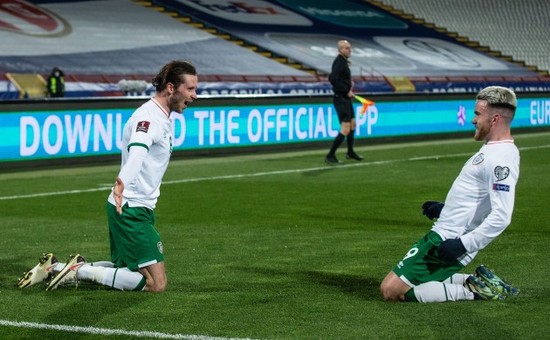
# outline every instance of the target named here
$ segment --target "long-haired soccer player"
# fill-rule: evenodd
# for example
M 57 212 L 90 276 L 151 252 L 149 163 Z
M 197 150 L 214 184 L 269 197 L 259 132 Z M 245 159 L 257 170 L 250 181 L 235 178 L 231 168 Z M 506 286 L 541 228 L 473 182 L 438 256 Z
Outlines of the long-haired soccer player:
M 125 125 L 122 142 L 122 164 L 111 193 L 108 198 L 107 209 L 111 254 L 111 261 L 87 263 L 80 254 L 71 255 L 66 264 L 60 263 L 53 254 L 44 254 L 39 260 L 39 264 L 25 274 L 18 282 L 19 288 L 27 287 L 52 277 L 45 290 L 54 290 L 61 284 L 78 280 L 87 280 L 122 290 L 162 292 L 166 289 L 167 281 L 165 270 L 163 245 L 155 226 L 154 209 L 159 196 L 161 182 L 168 165 L 172 150 L 172 123 L 169 116 L 174 112 L 182 113 L 189 104 L 198 98 L 196 93 L 198 82 L 196 68 L 188 61 L 172 61 L 163 66 L 153 80 L 156 91 L 156 95 L 136 110 Z

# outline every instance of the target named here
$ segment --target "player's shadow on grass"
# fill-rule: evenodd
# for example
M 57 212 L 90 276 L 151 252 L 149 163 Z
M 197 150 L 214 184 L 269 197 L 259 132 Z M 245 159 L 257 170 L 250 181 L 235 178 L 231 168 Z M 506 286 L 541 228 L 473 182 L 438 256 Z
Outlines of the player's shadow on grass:
M 20 277 L 22 277 L 26 270 L 30 268 L 25 267 L 24 263 L 22 259 L 15 257 L 5 259 L 0 260 L 0 265 L 3 269 L 0 275 L 0 290 L 7 289 L 13 289 L 17 288 L 17 283 Z
M 49 315 L 43 318 L 53 324 L 72 325 L 76 323 L 80 325 L 93 326 L 105 319 L 109 320 L 109 315 L 114 315 L 129 309 L 134 309 L 151 298 L 152 294 L 140 292 L 122 292 L 94 283 L 81 281 L 77 287 L 74 283 L 59 286 L 55 291 L 45 291 L 48 282 L 39 283 L 23 289 L 17 287 L 18 277 L 13 273 L 23 273 L 25 266 L 19 258 L 0 261 L 0 265 L 9 270 L 0 275 L 0 288 L 12 291 L 16 294 L 21 294 L 24 299 L 36 299 L 38 305 L 44 304 L 44 302 L 51 301 L 48 305 Z M 28 330 L 29 334 L 34 334 L 32 330 Z M 26 338 L 23 332 L 20 337 Z
M 379 301 L 382 299 L 380 293 L 379 288 L 381 281 L 378 279 L 374 279 L 362 276 L 345 274 L 341 274 L 313 271 L 301 272 L 305 279 L 317 284 L 330 287 L 364 300 L 375 300 Z
M 41 292 L 51 299 L 57 301 L 63 301 L 68 302 L 60 304 L 54 303 L 50 304 L 51 312 L 44 320 L 51 320 L 52 323 L 74 325 L 76 321 L 79 325 L 94 326 L 100 323 L 104 320 L 109 320 L 110 315 L 117 315 L 127 310 L 139 310 L 138 306 L 148 301 L 152 296 L 152 294 L 141 292 L 120 291 L 103 287 L 99 285 L 87 282 L 82 282 L 78 287 L 72 286 L 64 286 L 50 292 Z M 75 319 L 74 315 L 75 313 L 79 314 Z
M 338 290 L 344 293 L 352 295 L 360 299 L 364 300 L 383 301 L 379 291 L 379 287 L 381 282 L 379 279 L 374 279 L 362 276 L 345 274 L 340 274 L 315 271 L 304 271 L 290 272 L 286 270 L 282 270 L 271 268 L 249 267 L 233 267 L 233 269 L 250 273 L 260 274 L 270 276 L 290 276 L 297 280 L 310 282 L 314 284 L 323 286 Z

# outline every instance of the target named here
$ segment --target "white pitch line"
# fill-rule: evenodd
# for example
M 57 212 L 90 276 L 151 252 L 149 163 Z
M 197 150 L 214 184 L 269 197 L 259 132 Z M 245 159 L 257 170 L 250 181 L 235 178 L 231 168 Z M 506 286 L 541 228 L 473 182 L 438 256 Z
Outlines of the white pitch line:
M 409 158 L 404 159 L 366 162 L 334 166 L 326 166 L 298 169 L 291 169 L 252 173 L 204 177 L 189 178 L 177 180 L 163 181 L 162 185 L 176 184 L 218 180 L 235 179 L 266 176 L 286 174 L 338 169 L 351 167 L 386 164 L 408 161 L 432 159 L 437 159 L 447 157 L 453 157 L 462 156 L 465 154 L 456 154 L 454 155 L 441 155 L 426 157 Z M 83 193 L 90 192 L 104 191 L 111 190 L 111 187 L 101 186 L 103 187 L 88 189 L 48 192 L 22 195 L 4 196 L 0 196 L 0 201 L 5 200 L 10 200 L 41 197 Z
M 22 195 L 6 196 L 0 197 L 0 201 L 3 200 L 9 200 L 25 198 L 33 198 L 38 197 L 53 196 L 71 194 L 78 194 L 88 192 L 104 191 L 112 189 L 110 188 L 105 187 L 102 187 L 98 188 L 88 189 L 74 190 L 64 191 L 50 192 Z
M 266 176 L 287 174 L 340 169 L 354 167 L 368 166 L 389 164 L 402 162 L 430 160 L 435 160 L 445 158 L 465 157 L 474 154 L 473 153 L 462 153 L 442 155 L 438 155 L 415 157 L 391 160 L 364 162 L 333 166 L 323 166 L 299 169 L 291 169 L 252 173 L 205 177 L 188 178 L 179 180 L 163 181 L 163 185 L 186 183 L 218 180 L 235 179 Z M 74 194 L 111 190 L 111 186 L 102 186 L 98 188 L 39 193 L 23 195 L 0 196 L 0 201 L 51 196 Z M 520 148 L 521 151 L 546 148 L 550 148 L 550 145 L 541 145 L 543 146 L 527 147 Z
M 113 329 L 93 327 L 86 327 L 63 325 L 50 324 L 27 322 L 21 322 L 5 320 L 0 320 L 0 326 L 16 327 L 23 328 L 40 329 L 53 330 L 65 332 L 81 333 L 108 336 L 117 336 L 122 335 L 140 337 L 162 339 L 173 339 L 196 340 L 252 340 L 248 338 L 235 338 L 215 337 L 199 335 L 174 334 L 148 331 L 131 331 L 119 329 Z
M 454 154 L 452 155 L 443 155 L 424 157 L 418 157 L 402 159 L 378 161 L 365 162 L 350 164 L 331 166 L 326 165 L 324 166 L 300 169 L 293 169 L 279 170 L 246 174 L 225 175 L 221 176 L 203 177 L 166 181 L 162 184 L 170 184 L 194 182 L 214 180 L 233 179 L 276 175 L 298 173 L 340 169 L 345 168 L 367 166 L 388 164 L 401 162 L 422 160 L 448 158 L 462 156 L 471 154 Z

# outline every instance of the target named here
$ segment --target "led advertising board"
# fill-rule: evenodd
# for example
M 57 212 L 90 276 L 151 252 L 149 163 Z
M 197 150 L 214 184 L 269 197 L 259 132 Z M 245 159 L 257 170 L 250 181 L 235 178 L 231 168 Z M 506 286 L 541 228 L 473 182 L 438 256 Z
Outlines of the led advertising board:
M 278 102 L 257 100 L 249 101 L 237 100 L 226 105 L 220 105 L 210 100 L 211 105 L 190 107 L 185 110 L 184 114 L 172 113 L 173 129 L 173 151 L 272 145 L 333 140 L 339 130 L 339 122 L 329 96 L 322 101 L 310 101 L 299 98 Z M 18 161 L 118 154 L 120 150 L 123 125 L 139 104 L 134 107 L 117 108 L 117 101 L 112 101 L 107 107 L 79 109 L 77 103 L 72 103 L 71 108 L 50 110 L 46 104 L 30 110 L 0 112 L 0 162 Z M 357 126 L 355 133 L 357 139 L 394 137 L 454 133 L 473 131 L 474 101 L 470 97 L 461 99 L 413 100 L 391 101 L 389 97 L 375 102 L 363 115 L 360 102 L 354 102 Z M 512 127 L 524 128 L 550 126 L 550 97 L 520 98 Z

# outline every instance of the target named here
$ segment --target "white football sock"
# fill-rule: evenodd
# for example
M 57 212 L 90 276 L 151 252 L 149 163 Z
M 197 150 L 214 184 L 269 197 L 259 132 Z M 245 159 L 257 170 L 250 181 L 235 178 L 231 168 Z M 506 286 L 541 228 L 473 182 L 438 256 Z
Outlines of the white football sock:
M 450 284 L 458 284 L 463 285 L 468 277 L 472 275 L 470 274 L 455 273 L 450 277 L 443 281 L 443 283 Z
M 52 270 L 54 274 L 57 274 L 59 272 L 65 267 L 66 263 L 64 262 L 58 262 Z
M 414 293 L 418 301 L 424 303 L 454 301 L 465 300 L 474 300 L 474 294 L 461 284 L 452 284 L 434 281 L 418 285 L 413 288 Z
M 98 261 L 90 263 L 90 265 L 100 267 L 105 267 L 114 268 L 115 266 L 115 264 L 109 261 Z
M 92 266 L 103 267 L 108 267 L 113 268 L 115 267 L 114 263 L 113 263 L 109 261 L 96 261 L 98 262 L 88 263 L 88 264 Z M 54 274 L 56 274 L 62 270 L 65 267 L 66 263 L 64 262 L 58 262 L 52 270 Z
M 144 285 L 142 281 L 145 280 L 142 274 L 138 272 L 133 272 L 126 268 L 113 268 L 97 266 L 93 266 L 89 264 L 85 264 L 78 269 L 77 274 L 78 279 L 92 281 L 110 287 L 121 290 L 134 290 L 142 284 Z

